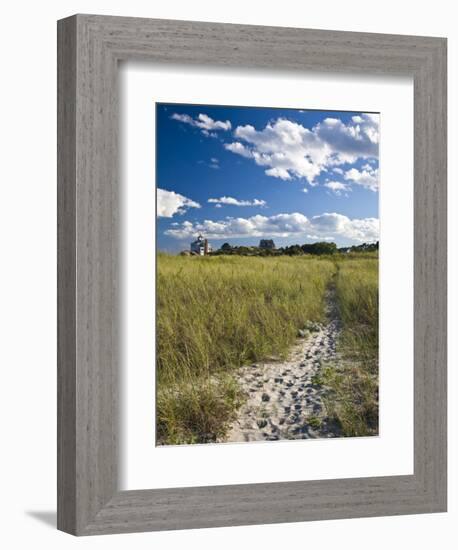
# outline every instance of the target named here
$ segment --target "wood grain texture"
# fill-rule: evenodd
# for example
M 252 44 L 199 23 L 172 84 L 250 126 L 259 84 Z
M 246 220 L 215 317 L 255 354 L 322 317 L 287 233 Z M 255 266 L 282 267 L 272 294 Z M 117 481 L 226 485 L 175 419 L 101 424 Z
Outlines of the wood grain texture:
M 73 532 L 76 520 L 76 414 L 76 351 L 75 346 L 76 322 L 76 126 L 76 20 L 72 18 L 62 22 L 58 27 L 58 159 L 57 173 L 58 181 L 57 195 L 58 225 L 57 229 L 58 285 L 57 335 L 58 345 L 57 353 L 58 373 L 58 457 L 57 463 L 58 483 L 58 524 L 61 530 Z
M 79 535 L 252 524 L 446 511 L 446 39 L 406 36 L 83 15 L 77 15 L 58 22 L 58 299 L 58 449 L 58 528 Z M 117 68 L 119 60 L 142 60 L 153 62 L 268 69 L 272 71 L 320 71 L 410 75 L 414 77 L 415 121 L 414 288 L 415 298 L 414 475 L 400 476 L 118 492 L 118 424 L 119 230 L 118 109 Z

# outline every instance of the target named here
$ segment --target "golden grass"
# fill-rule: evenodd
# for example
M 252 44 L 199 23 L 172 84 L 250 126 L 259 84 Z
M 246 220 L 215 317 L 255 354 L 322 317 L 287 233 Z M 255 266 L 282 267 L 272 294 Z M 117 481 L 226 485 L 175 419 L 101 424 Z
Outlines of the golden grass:
M 340 356 L 338 364 L 324 365 L 319 379 L 331 390 L 325 400 L 328 415 L 337 420 L 344 436 L 359 436 L 376 435 L 378 431 L 378 320 L 379 316 L 378 299 L 378 260 L 376 256 L 367 255 L 367 258 L 349 259 L 336 262 L 335 295 L 339 314 L 343 328 L 338 345 Z
M 312 256 L 288 257 L 243 257 L 237 256 L 187 257 L 158 254 L 157 306 L 157 444 L 203 443 L 223 439 L 244 398 L 233 375 L 240 366 L 266 359 L 285 357 L 298 332 L 311 321 L 324 321 L 327 290 L 335 301 L 342 326 L 338 347 L 340 359 L 337 364 L 324 364 L 316 381 L 328 388 L 325 405 L 329 416 L 340 426 L 341 433 L 346 436 L 375 435 L 378 431 L 378 259 L 376 254 L 367 253 L 317 258 Z
M 157 310 L 157 436 L 159 444 L 176 444 L 214 441 L 223 436 L 243 398 L 231 375 L 242 365 L 272 357 L 284 357 L 296 337 L 298 329 L 304 327 L 308 321 L 323 321 L 325 312 L 325 293 L 336 267 L 330 259 L 307 257 L 286 257 L 272 258 L 227 256 L 211 257 L 181 257 L 158 254 Z

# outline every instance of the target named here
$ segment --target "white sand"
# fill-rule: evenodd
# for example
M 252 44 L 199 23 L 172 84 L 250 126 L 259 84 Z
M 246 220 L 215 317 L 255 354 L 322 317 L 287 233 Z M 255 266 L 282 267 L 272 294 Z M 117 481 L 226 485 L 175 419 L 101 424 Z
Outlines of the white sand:
M 328 421 L 322 398 L 326 389 L 312 383 L 312 377 L 320 371 L 322 361 L 336 361 L 336 341 L 340 331 L 339 321 L 334 318 L 331 309 L 328 313 L 329 322 L 296 343 L 287 361 L 255 364 L 241 369 L 239 375 L 239 382 L 248 396 L 246 403 L 241 407 L 237 421 L 233 424 L 224 442 L 240 442 L 270 440 L 318 438 L 339 436 L 338 428 Z

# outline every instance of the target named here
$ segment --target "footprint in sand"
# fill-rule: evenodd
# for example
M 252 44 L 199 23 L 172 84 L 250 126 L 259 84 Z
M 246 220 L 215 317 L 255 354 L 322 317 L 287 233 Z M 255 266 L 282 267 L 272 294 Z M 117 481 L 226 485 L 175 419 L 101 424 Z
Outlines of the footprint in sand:
M 268 441 L 284 439 L 301 439 L 339 436 L 337 428 L 328 423 L 322 400 L 325 389 L 313 383 L 313 378 L 320 370 L 322 360 L 337 360 L 335 344 L 340 332 L 340 324 L 336 316 L 333 295 L 329 291 L 327 311 L 328 323 L 316 326 L 316 331 L 311 333 L 307 338 L 300 339 L 294 346 L 286 362 L 271 362 L 252 365 L 241 369 L 239 375 L 239 383 L 247 394 L 247 400 L 240 410 L 237 419 L 231 427 L 224 441 L 229 442 Z

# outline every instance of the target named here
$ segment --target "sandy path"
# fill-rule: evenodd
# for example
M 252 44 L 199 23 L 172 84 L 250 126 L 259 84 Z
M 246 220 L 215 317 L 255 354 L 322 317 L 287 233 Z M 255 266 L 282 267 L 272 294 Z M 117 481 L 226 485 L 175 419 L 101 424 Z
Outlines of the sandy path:
M 315 330 L 295 344 L 287 361 L 254 364 L 241 369 L 238 376 L 240 385 L 248 395 L 246 403 L 241 407 L 237 421 L 233 424 L 225 440 L 227 442 L 240 442 L 270 440 L 318 438 L 339 436 L 338 429 L 328 421 L 322 399 L 325 389 L 312 383 L 313 376 L 320 371 L 321 361 L 336 360 L 336 341 L 340 331 L 339 321 L 334 314 L 332 295 L 328 295 L 328 323 L 314 326 Z

